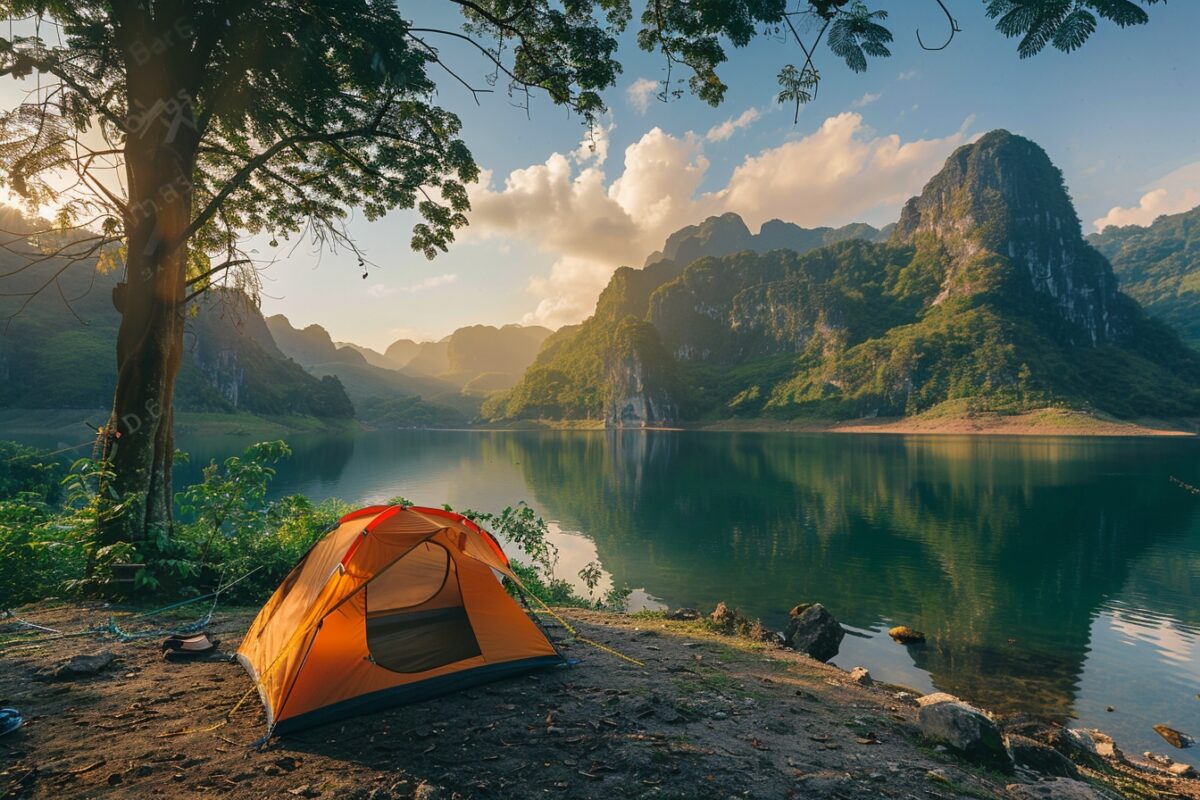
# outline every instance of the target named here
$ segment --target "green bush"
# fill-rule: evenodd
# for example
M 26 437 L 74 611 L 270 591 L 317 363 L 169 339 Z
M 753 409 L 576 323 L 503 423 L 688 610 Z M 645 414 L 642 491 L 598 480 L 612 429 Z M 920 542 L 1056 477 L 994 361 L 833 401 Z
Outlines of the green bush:
M 200 481 L 184 488 L 176 497 L 181 512 L 172 532 L 159 532 L 146 541 L 96 549 L 93 544 L 100 513 L 120 513 L 120 504 L 100 503 L 96 489 L 105 478 L 104 465 L 85 459 L 78 460 L 62 482 L 67 500 L 57 505 L 47 501 L 59 488 L 45 482 L 54 470 L 43 470 L 34 450 L 22 455 L 27 468 L 0 475 L 19 490 L 0 501 L 0 609 L 47 598 L 112 592 L 112 565 L 122 563 L 144 563 L 135 578 L 135 594 L 168 600 L 208 593 L 224 586 L 223 602 L 257 604 L 268 597 L 314 543 L 333 528 L 354 507 L 336 498 L 316 503 L 298 494 L 267 500 L 276 464 L 292 454 L 283 441 L 252 444 L 240 455 L 206 465 Z M 527 563 L 512 562 L 513 571 L 526 589 L 547 604 L 622 609 L 629 591 L 618 586 L 599 599 L 595 595 L 601 573 L 597 564 L 590 564 L 579 574 L 589 589 L 589 597 L 580 596 L 569 582 L 555 575 L 559 554 L 548 538 L 547 523 L 523 502 L 497 513 L 466 511 L 465 515 L 519 549 Z M 3 445 L 2 452 L 23 453 L 15 446 Z M 405 498 L 393 498 L 392 504 L 411 505 Z

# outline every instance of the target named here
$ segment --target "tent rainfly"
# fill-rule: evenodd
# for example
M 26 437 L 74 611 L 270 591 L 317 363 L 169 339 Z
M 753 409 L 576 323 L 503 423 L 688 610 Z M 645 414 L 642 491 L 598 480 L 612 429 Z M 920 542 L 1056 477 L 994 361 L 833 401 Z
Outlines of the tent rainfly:
M 269 736 L 433 696 L 535 669 L 562 664 L 564 660 L 537 625 L 504 589 L 499 576 L 517 580 L 495 537 L 459 514 L 423 507 L 371 506 L 347 515 L 301 559 L 257 615 L 236 655 L 255 681 L 267 713 Z

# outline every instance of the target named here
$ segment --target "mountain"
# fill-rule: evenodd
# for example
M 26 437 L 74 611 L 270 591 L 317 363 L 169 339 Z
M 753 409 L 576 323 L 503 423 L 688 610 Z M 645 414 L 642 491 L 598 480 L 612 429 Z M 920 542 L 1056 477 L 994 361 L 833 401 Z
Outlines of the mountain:
M 546 338 L 552 334 L 550 330 L 540 326 L 524 326 L 512 324 L 500 327 L 476 325 L 459 328 L 443 340 L 418 344 L 404 338 L 393 343 L 386 351 L 385 357 L 394 357 L 396 361 L 409 354 L 404 369 L 408 372 L 434 376 L 457 386 L 468 394 L 483 395 L 496 390 L 511 388 L 533 361 Z
M 399 339 L 391 344 L 384 352 L 384 357 L 394 366 L 391 368 L 402 368 L 408 365 L 420 348 L 420 344 L 410 339 Z
M 0 259 L 0 314 L 8 323 L 0 334 L 0 407 L 101 409 L 111 406 L 115 383 L 115 341 L 120 319 L 110 299 L 120 280 L 118 271 L 100 272 L 94 259 L 72 265 L 55 258 L 30 267 L 26 258 L 5 252 Z M 354 409 L 339 381 L 314 377 L 286 358 L 276 349 L 257 306 L 242 292 L 214 287 L 194 303 L 185 327 L 184 352 L 176 388 L 176 406 L 180 411 L 241 412 L 266 415 L 293 415 L 343 419 L 354 416 Z M 33 291 L 60 270 L 58 289 L 34 296 L 23 309 L 20 293 Z M 0 213 L 6 230 L 29 224 L 14 211 L 6 210 Z
M 462 394 L 457 385 L 431 376 L 373 366 L 357 348 L 336 346 L 328 332 L 322 326 L 314 324 L 301 329 L 294 327 L 286 316 L 279 314 L 266 318 L 266 325 L 280 350 L 310 373 L 317 376 L 332 376 L 341 381 L 363 420 L 373 425 L 391 427 L 423 426 L 429 419 L 437 419 L 439 425 L 462 425 L 478 414 L 479 400 Z
M 369 365 L 390 369 L 396 369 L 402 367 L 402 364 L 397 364 L 383 354 L 370 348 L 347 342 L 335 342 L 335 346 L 339 349 L 349 349 L 361 354 Z
M 1141 303 L 1150 314 L 1174 326 L 1192 347 L 1200 348 L 1200 207 L 1178 214 L 1161 216 L 1148 226 L 1108 226 L 1101 232 L 1088 236 L 1089 243 L 1108 258 L 1125 291 Z
M 686 265 L 703 256 L 719 257 L 747 250 L 763 253 L 776 249 L 786 249 L 801 253 L 831 244 L 852 239 L 862 239 L 870 241 L 887 241 L 894 226 L 888 226 L 881 230 L 864 223 L 855 223 L 838 228 L 822 227 L 808 229 L 776 219 L 765 222 L 757 235 L 751 233 L 740 216 L 734 213 L 727 213 L 719 216 L 710 217 L 698 225 L 688 226 L 670 235 L 661 251 L 654 252 L 647 258 L 644 267 L 665 259 Z
M 609 425 L 641 425 L 678 419 L 720 418 L 734 415 L 839 418 L 920 413 L 951 400 L 967 409 L 1015 410 L 1054 403 L 1097 408 L 1119 416 L 1200 414 L 1200 355 L 1186 348 L 1172 330 L 1146 316 L 1134 300 L 1120 293 L 1110 264 L 1085 240 L 1059 171 L 1036 143 L 996 130 L 951 154 L 944 167 L 905 208 L 886 242 L 866 225 L 845 240 L 814 249 L 808 246 L 836 233 L 814 233 L 783 223 L 765 225 L 755 238 L 733 214 L 717 217 L 673 235 L 662 250 L 678 257 L 653 259 L 642 269 L 618 268 L 588 321 L 548 338 L 533 366 L 510 392 L 490 398 L 483 411 L 493 418 L 554 417 L 604 419 Z M 789 240 L 806 252 L 776 248 Z
M 440 375 L 449 371 L 450 365 L 448 354 L 448 340 L 444 339 L 436 342 L 427 342 L 419 343 L 416 352 L 406 365 L 407 369 L 413 372 L 431 376 Z

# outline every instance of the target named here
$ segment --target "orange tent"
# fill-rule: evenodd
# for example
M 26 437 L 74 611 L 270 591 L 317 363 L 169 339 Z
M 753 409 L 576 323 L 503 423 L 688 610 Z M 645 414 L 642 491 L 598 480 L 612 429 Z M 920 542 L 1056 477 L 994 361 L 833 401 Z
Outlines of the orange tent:
M 544 634 L 501 585 L 500 575 L 516 580 L 495 537 L 462 516 L 438 509 L 395 506 L 372 506 L 347 515 L 301 559 L 259 613 L 242 642 L 236 656 L 255 681 L 267 712 L 270 733 L 281 733 L 415 700 L 565 661 Z

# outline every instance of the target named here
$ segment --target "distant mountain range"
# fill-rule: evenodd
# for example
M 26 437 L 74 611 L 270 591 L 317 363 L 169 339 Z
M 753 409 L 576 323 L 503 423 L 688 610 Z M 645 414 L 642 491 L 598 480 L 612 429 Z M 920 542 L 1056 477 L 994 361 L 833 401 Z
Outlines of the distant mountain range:
M 461 328 L 439 342 L 418 343 L 401 339 L 382 353 L 350 343 L 335 343 L 328 332 L 318 324 L 297 330 L 283 314 L 266 318 L 265 325 L 280 351 L 314 375 L 336 377 L 345 387 L 361 418 L 371 424 L 388 427 L 419 425 L 461 425 L 476 419 L 483 397 L 490 391 L 512 387 L 533 359 L 550 330 L 544 328 L 509 325 L 503 327 L 471 326 Z
M 1200 414 L 1200 354 L 1184 345 L 1172 328 L 1147 316 L 1135 300 L 1121 293 L 1110 262 L 1085 240 L 1059 171 L 1037 144 L 1004 131 L 995 131 L 953 153 L 941 171 L 906 205 L 896 226 L 880 231 L 865 225 L 813 231 L 774 221 L 754 235 L 731 213 L 679 231 L 640 269 L 617 269 L 590 319 L 550 336 L 519 384 L 485 403 L 484 414 L 493 419 L 559 418 L 598 419 L 615 426 L 740 416 L 844 418 L 917 414 L 943 405 L 958 410 L 1011 410 L 1057 404 L 1098 409 L 1120 416 L 1177 416 Z M 1185 272 L 1181 264 L 1167 258 L 1152 263 L 1162 272 Z
M 295 416 L 342 420 L 355 417 L 375 427 L 439 427 L 463 425 L 475 420 L 485 393 L 513 386 L 551 331 L 538 327 L 463 327 L 441 342 L 395 342 L 385 354 L 352 344 L 336 345 L 326 331 L 316 324 L 297 331 L 282 315 L 264 319 L 255 302 L 241 291 L 214 287 L 196 301 L 186 323 L 183 360 L 176 389 L 177 408 L 182 411 L 241 412 L 266 416 Z M 67 265 L 57 258 L 24 268 L 28 259 L 2 252 L 0 260 L 0 318 L 9 322 L 0 335 L 0 408 L 97 410 L 111 406 L 115 382 L 115 340 L 120 318 L 110 299 L 121 278 L 119 271 L 98 273 L 95 261 L 73 265 L 61 273 L 55 290 L 43 292 L 22 309 L 23 293 L 35 290 Z M 14 231 L 27 224 L 17 211 L 0 207 L 0 228 Z
M 984 410 L 1017 410 L 1054 404 L 1102 410 L 1121 417 L 1200 415 L 1200 355 L 1183 342 L 1200 347 L 1200 209 L 1160 218 L 1149 226 L 1110 227 L 1085 239 L 1058 170 L 1036 143 L 996 130 L 955 152 L 893 225 L 810 229 L 773 219 L 753 234 L 737 214 L 724 214 L 677 231 L 639 268 L 617 269 L 588 320 L 553 332 L 538 326 L 466 326 L 438 342 L 395 341 L 382 352 L 333 338 L 318 324 L 299 329 L 281 314 L 264 319 L 253 301 L 235 290 L 215 289 L 200 298 L 189 320 L 177 394 L 179 409 L 361 420 L 375 427 L 454 427 L 478 420 L 593 419 L 618 427 L 734 417 L 839 418 L 910 415 L 941 407 L 953 414 Z M 58 277 L 61 292 L 43 292 L 18 314 L 24 296 L 63 266 L 53 259 L 23 271 L 21 258 L 0 254 L 0 316 L 14 318 L 0 337 L 0 408 L 103 408 L 111 404 L 117 317 L 110 298 L 121 277 L 80 264 Z M 8 230 L 21 223 L 15 211 L 0 208 L 0 222 Z
M 78 264 L 68 269 L 62 259 L 52 259 L 30 266 L 27 259 L 7 252 L 0 256 L 0 318 L 7 322 L 0 335 L 0 407 L 40 409 L 66 408 L 96 410 L 111 406 L 115 383 L 115 342 L 119 318 L 110 298 L 120 279 L 119 272 L 97 273 L 94 262 Z M 349 419 L 355 411 L 339 381 L 313 376 L 279 352 L 255 306 L 243 293 L 214 288 L 202 298 L 186 321 L 183 358 L 176 389 L 177 406 L 181 411 L 244 412 L 262 415 Z M 27 223 L 12 209 L 0 209 L 0 227 L 12 231 Z M 22 292 L 32 292 L 60 271 L 54 290 L 41 292 L 26 304 Z

